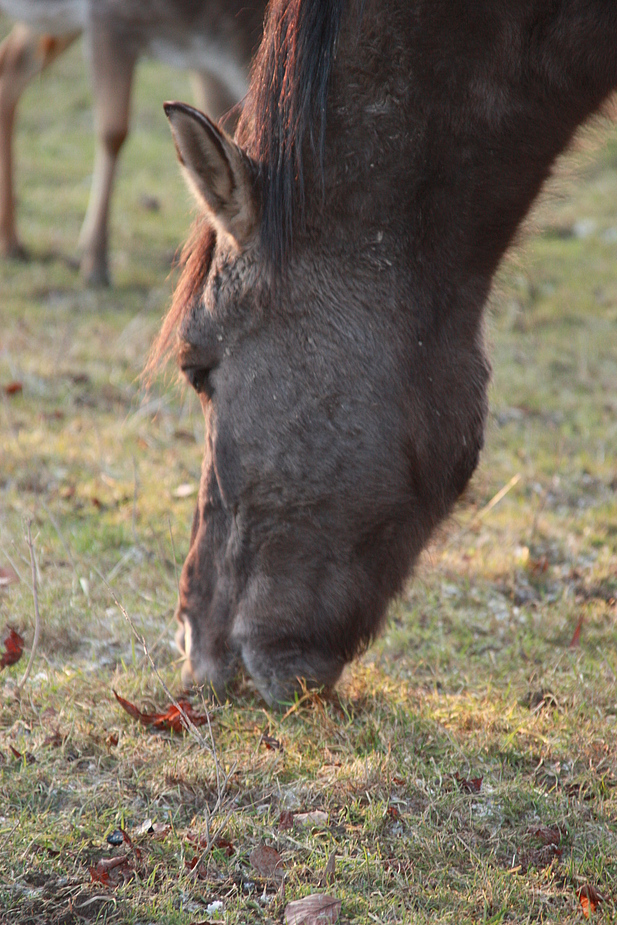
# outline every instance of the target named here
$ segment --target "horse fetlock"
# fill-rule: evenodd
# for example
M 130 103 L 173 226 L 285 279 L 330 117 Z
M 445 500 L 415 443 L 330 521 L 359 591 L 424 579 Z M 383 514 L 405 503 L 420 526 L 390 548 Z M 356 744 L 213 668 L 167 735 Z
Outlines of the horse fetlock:
M 106 253 L 86 251 L 82 256 L 80 262 L 80 275 L 83 281 L 89 286 L 96 288 L 102 288 L 110 286 L 110 278 L 108 268 Z
M 15 233 L 9 233 L 5 235 L 0 232 L 0 256 L 7 258 L 21 260 L 27 260 L 29 256 L 26 248 L 22 245 L 17 237 Z
M 101 133 L 100 140 L 106 152 L 115 158 L 118 154 L 127 136 L 128 130 L 128 126 L 124 126 L 120 128 L 107 128 Z

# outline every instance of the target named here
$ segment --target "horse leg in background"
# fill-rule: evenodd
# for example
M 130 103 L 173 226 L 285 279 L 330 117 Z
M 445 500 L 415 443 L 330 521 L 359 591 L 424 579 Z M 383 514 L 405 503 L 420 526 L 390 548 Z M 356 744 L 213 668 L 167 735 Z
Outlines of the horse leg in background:
M 238 103 L 238 99 L 228 88 L 226 84 L 210 72 L 201 71 L 191 73 L 191 83 L 197 108 L 209 116 L 213 121 L 217 121 L 224 115 L 230 112 Z M 235 113 L 231 118 L 225 120 L 225 128 L 228 132 L 233 133 L 239 116 Z
M 29 83 L 72 44 L 80 33 L 74 32 L 59 36 L 38 33 L 24 24 L 18 23 L 0 46 L 0 254 L 11 257 L 24 256 L 24 251 L 19 242 L 15 220 L 15 201 L 13 179 L 13 133 L 16 108 L 22 94 Z
M 90 33 L 92 81 L 94 99 L 95 143 L 95 159 L 89 203 L 79 239 L 81 275 L 88 284 L 95 286 L 109 286 L 108 259 L 107 249 L 109 209 L 116 165 L 120 150 L 128 134 L 130 99 L 132 80 L 137 57 L 133 50 L 123 46 L 122 40 L 97 25 Z

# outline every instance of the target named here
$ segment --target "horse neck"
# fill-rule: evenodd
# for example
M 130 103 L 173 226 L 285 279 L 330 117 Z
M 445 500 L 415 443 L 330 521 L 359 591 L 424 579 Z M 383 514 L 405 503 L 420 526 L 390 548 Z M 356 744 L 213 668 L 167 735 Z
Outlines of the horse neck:
M 320 192 L 320 166 L 307 155 L 307 225 L 311 239 L 320 237 L 326 250 L 373 254 L 378 243 L 402 276 L 410 276 L 418 300 L 424 287 L 427 304 L 442 311 L 466 290 L 480 315 L 496 267 L 545 181 L 558 154 L 566 147 L 578 126 L 598 108 L 617 80 L 615 45 L 617 38 L 617 8 L 613 3 L 566 0 L 547 13 L 545 0 L 512 0 L 498 4 L 491 0 L 445 0 L 368 2 L 360 28 L 350 15 L 344 26 L 331 84 L 322 196 Z

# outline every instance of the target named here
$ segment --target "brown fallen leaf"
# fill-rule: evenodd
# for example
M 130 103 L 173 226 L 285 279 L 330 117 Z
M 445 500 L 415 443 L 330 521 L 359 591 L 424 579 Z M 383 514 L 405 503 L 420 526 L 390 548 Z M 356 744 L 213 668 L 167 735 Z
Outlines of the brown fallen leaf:
M 227 857 L 231 857 L 235 852 L 235 846 L 231 842 L 224 838 L 219 836 L 211 843 L 211 847 L 218 849 L 224 852 Z M 207 849 L 210 843 L 206 835 L 199 835 L 193 832 L 188 832 L 186 837 L 189 843 L 201 850 Z
M 544 573 L 548 570 L 549 564 L 548 558 L 546 556 L 542 556 L 538 559 L 529 559 L 527 563 L 528 569 L 536 576 Z
M 6 395 L 11 396 L 21 393 L 23 390 L 23 384 L 19 381 L 13 381 L 4 386 L 4 391 Z
M 396 873 L 396 874 L 410 876 L 414 869 L 412 860 L 404 860 L 397 858 L 385 858 L 382 863 L 385 871 Z
M 58 729 L 57 729 L 52 733 L 47 736 L 42 743 L 43 747 L 61 747 L 64 741 L 64 738 Z
M 214 843 L 214 847 L 224 853 L 226 857 L 230 857 L 234 854 L 235 850 L 233 843 L 221 837 L 215 839 Z
M 471 793 L 478 793 L 481 789 L 483 777 L 469 779 L 461 777 L 457 772 L 455 778 L 459 786 L 464 792 Z
M 190 859 L 185 857 L 185 866 L 189 871 L 194 872 L 198 879 L 207 879 L 207 869 L 203 864 L 199 864 L 201 857 L 198 853 L 197 855 Z
M 186 719 L 198 727 L 208 722 L 208 714 L 199 714 L 195 712 L 192 706 L 188 701 L 180 700 L 177 705 L 171 705 L 165 713 L 145 713 L 139 710 L 134 704 L 122 697 L 114 690 L 113 692 L 117 700 L 126 712 L 144 725 L 153 726 L 158 729 L 179 732 L 184 731 Z
M 575 629 L 571 640 L 569 644 L 569 648 L 574 648 L 580 646 L 580 642 L 581 632 L 584 620 L 584 615 L 581 615 L 579 619 Z
M 19 581 L 19 577 L 12 567 L 8 566 L 2 566 L 0 569 L 0 588 L 8 587 L 11 584 Z
M 25 759 L 26 764 L 32 764 L 36 762 L 36 758 L 31 753 L 27 751 L 23 754 L 19 751 L 11 744 L 8 745 L 13 755 L 16 759 L 21 760 Z
M 531 868 L 539 871 L 551 866 L 555 862 L 558 864 L 563 854 L 563 849 L 553 844 L 546 844 L 541 847 L 530 850 L 524 850 L 520 852 L 519 859 L 520 873 L 525 874 Z
M 330 925 L 338 920 L 342 905 L 341 900 L 326 894 L 313 894 L 298 900 L 289 903 L 285 910 L 285 925 Z
M 274 737 L 268 734 L 264 733 L 260 739 L 260 744 L 263 744 L 269 750 L 282 750 L 283 747 L 281 742 Z
M 582 911 L 585 918 L 590 918 L 590 915 L 597 911 L 597 906 L 603 901 L 603 897 L 599 894 L 594 886 L 590 884 L 586 884 L 577 890 L 577 896 L 581 905 Z
M 544 845 L 557 845 L 560 843 L 562 836 L 562 831 L 558 825 L 554 825 L 549 827 L 545 826 L 534 827 L 528 830 L 529 834 L 534 836 L 540 840 Z
M 110 886 L 117 886 L 133 878 L 134 872 L 129 863 L 129 854 L 121 856 L 99 860 L 96 865 L 89 867 L 89 871 L 92 882 L 98 882 Z
M 260 877 L 267 879 L 281 879 L 284 874 L 282 858 L 276 849 L 266 845 L 262 845 L 255 848 L 252 852 L 249 858 L 251 865 Z
M 19 661 L 23 653 L 24 643 L 23 637 L 14 629 L 10 629 L 4 640 L 4 650 L 0 659 L 0 670 L 4 668 L 12 665 Z
M 284 810 L 280 813 L 278 825 L 280 831 L 287 830 L 293 828 L 294 816 L 293 811 L 288 810 Z

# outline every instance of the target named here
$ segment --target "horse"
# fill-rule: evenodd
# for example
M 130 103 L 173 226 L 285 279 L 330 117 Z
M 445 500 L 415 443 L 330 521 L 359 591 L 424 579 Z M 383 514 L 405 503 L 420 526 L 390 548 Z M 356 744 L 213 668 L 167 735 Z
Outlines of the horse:
M 181 278 L 147 364 L 150 372 L 172 355 L 200 399 L 207 428 L 201 480 L 177 606 L 184 681 L 204 684 L 221 698 L 242 664 L 269 705 L 284 704 L 302 688 L 335 686 L 345 664 L 369 645 L 384 625 L 388 604 L 412 574 L 418 556 L 465 488 L 477 465 L 483 444 L 490 372 L 482 319 L 495 272 L 556 162 L 582 122 L 599 110 L 617 83 L 617 4 L 595 0 L 272 0 L 239 124 L 233 138 L 196 109 L 176 101 L 165 106 L 183 172 L 202 210 L 185 249 Z
M 19 21 L 0 47 L 0 253 L 6 256 L 25 256 L 16 229 L 13 183 L 12 139 L 17 103 L 30 82 L 85 32 L 92 77 L 96 140 L 95 162 L 89 203 L 79 240 L 81 274 L 90 285 L 108 285 L 108 217 L 117 159 L 128 132 L 131 85 L 136 62 L 141 55 L 155 56 L 175 66 L 194 71 L 194 88 L 199 106 L 216 120 L 238 103 L 247 91 L 249 62 L 260 40 L 266 0 L 131 0 L 121 3 L 110 0 L 0 0 L 0 10 Z

